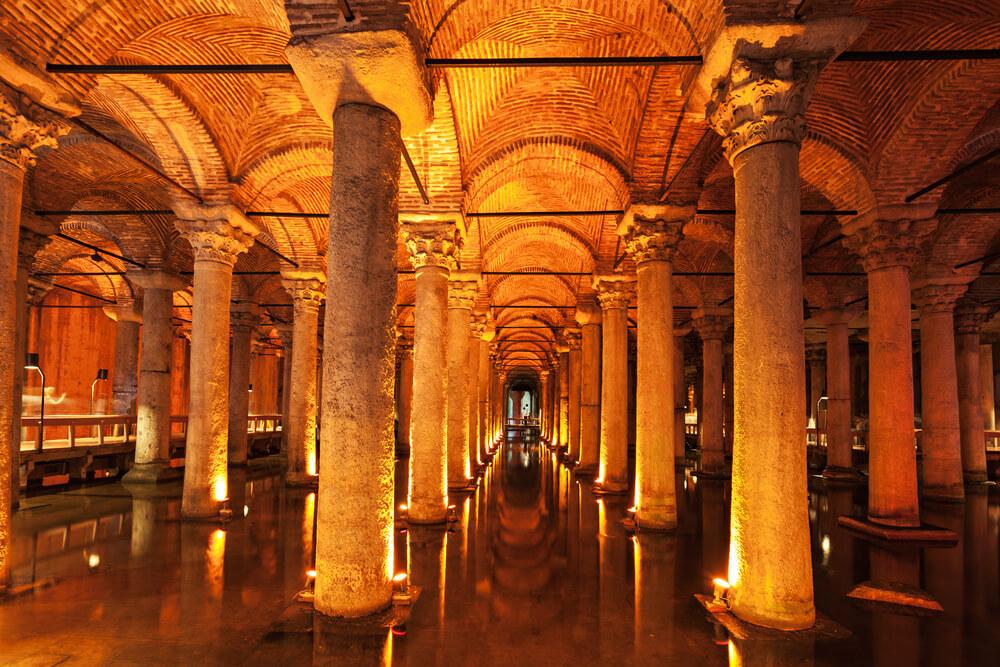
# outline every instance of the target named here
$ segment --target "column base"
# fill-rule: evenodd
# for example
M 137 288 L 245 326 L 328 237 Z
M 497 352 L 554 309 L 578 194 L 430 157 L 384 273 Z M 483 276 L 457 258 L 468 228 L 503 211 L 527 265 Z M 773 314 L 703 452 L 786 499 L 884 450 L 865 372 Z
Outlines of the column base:
M 688 467 L 687 458 L 685 457 L 676 457 L 675 455 L 674 461 L 675 469 L 680 468 L 684 468 Z
M 448 488 L 449 492 L 460 493 L 474 492 L 478 486 L 476 478 L 470 478 L 458 484 L 453 484 L 449 483 Z
M 963 479 L 966 484 L 981 484 L 988 481 L 988 475 L 986 471 L 963 471 Z
M 939 602 L 925 591 L 898 583 L 866 581 L 856 586 L 848 593 L 847 597 L 870 603 L 874 606 L 879 607 L 886 605 L 897 607 L 904 607 L 921 609 L 934 612 L 944 612 L 943 608 Z
M 935 488 L 923 487 L 921 495 L 921 499 L 925 501 L 954 504 L 959 504 L 965 502 L 965 496 L 964 485 Z
M 724 469 L 712 470 L 705 470 L 697 469 L 693 470 L 693 474 L 697 477 L 708 479 L 731 479 L 731 470 L 723 468 Z
M 631 520 L 627 519 L 624 521 L 631 521 L 636 532 L 674 533 L 679 525 L 676 518 L 671 519 L 660 516 L 643 515 L 642 511 L 639 509 Z
M 285 482 L 286 486 L 290 487 L 305 488 L 318 488 L 318 475 L 311 475 L 301 472 L 287 472 Z
M 591 477 L 597 474 L 597 468 L 596 464 L 588 464 L 578 463 L 573 469 L 573 475 L 580 477 Z
M 608 495 L 626 495 L 628 490 L 627 485 L 623 486 L 606 482 L 600 483 L 595 482 L 592 489 L 594 494 L 599 496 Z
M 923 524 L 912 527 L 899 527 L 876 523 L 865 517 L 839 516 L 838 525 L 851 532 L 863 538 L 878 542 L 889 542 L 897 544 L 925 544 L 929 546 L 952 546 L 958 543 L 958 535 L 953 531 L 929 524 Z
M 860 483 L 866 480 L 864 476 L 856 469 L 852 467 L 846 467 L 827 465 L 821 473 L 824 478 L 833 481 L 849 483 Z
M 227 507 L 223 507 L 210 514 L 192 513 L 186 513 L 182 512 L 181 516 L 181 520 L 186 522 L 201 523 L 229 523 L 234 517 L 232 510 Z
M 249 464 L 249 459 L 245 460 L 238 461 L 230 460 L 226 463 L 228 468 L 246 468 Z
M 182 478 L 182 471 L 178 468 L 171 468 L 167 462 L 156 461 L 149 463 L 140 463 L 134 464 L 126 474 L 122 477 L 122 483 L 126 486 L 130 484 L 157 484 Z

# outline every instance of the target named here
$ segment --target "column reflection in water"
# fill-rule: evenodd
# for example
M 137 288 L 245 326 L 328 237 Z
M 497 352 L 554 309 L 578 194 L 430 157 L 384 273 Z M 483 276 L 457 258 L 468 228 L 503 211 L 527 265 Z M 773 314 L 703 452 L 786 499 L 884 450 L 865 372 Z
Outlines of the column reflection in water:
M 915 616 L 883 609 L 876 608 L 871 611 L 872 653 L 874 667 L 917 667 L 920 661 L 920 618 Z M 886 548 L 873 543 L 869 545 L 870 579 L 874 582 L 890 583 L 916 589 L 920 589 L 920 550 L 916 547 Z
M 595 499 L 588 481 L 577 480 L 575 486 L 579 501 L 579 535 L 578 577 L 576 581 L 576 587 L 578 591 L 577 621 L 574 625 L 574 642 L 580 646 L 589 645 L 599 635 L 598 614 L 600 595 L 600 579 L 596 575 L 600 567 L 600 553 L 598 543 L 598 530 L 600 519 L 600 503 Z
M 713 578 L 720 577 L 725 580 L 729 555 L 729 534 L 727 514 L 728 505 L 727 481 L 700 477 L 697 483 L 698 491 L 701 495 L 702 564 L 702 572 L 706 587 Z
M 178 620 L 180 624 L 178 631 L 180 635 L 196 634 L 200 637 L 209 637 L 219 641 L 226 641 L 220 627 L 223 615 L 222 595 L 224 587 L 224 568 L 227 536 L 225 531 L 218 527 L 207 523 L 183 523 L 181 527 L 180 602 Z
M 945 548 L 927 548 L 924 553 L 924 580 L 926 591 L 942 605 L 945 613 L 932 616 L 924 620 L 923 630 L 930 633 L 934 640 L 928 643 L 926 660 L 929 665 L 946 665 L 960 658 L 963 648 L 962 628 L 965 604 L 963 586 L 963 553 L 967 546 L 961 541 L 956 546 Z M 964 511 L 963 504 L 924 501 L 922 508 L 922 519 L 928 523 L 955 531 L 957 535 L 962 535 L 962 528 Z
M 810 667 L 815 665 L 813 640 L 795 639 L 791 640 L 763 641 L 749 641 L 730 639 L 728 648 L 729 660 L 729 667 L 785 667 L 793 665 L 797 667 Z
M 676 536 L 657 533 L 641 533 L 636 536 L 634 547 L 635 571 L 635 606 L 634 637 L 636 654 L 644 659 L 667 657 L 675 646 L 673 609 L 676 554 Z
M 626 638 L 631 634 L 627 628 L 628 618 L 627 610 L 630 602 L 628 598 L 629 578 L 628 566 L 632 559 L 630 540 L 626 536 L 622 524 L 627 502 L 626 497 L 608 495 L 598 499 L 598 529 L 600 594 L 599 619 L 599 655 L 604 664 L 620 664 L 631 660 L 633 647 L 629 645 Z M 622 637 L 622 640 L 608 641 L 609 637 Z
M 408 531 L 408 558 L 410 581 L 421 589 L 419 599 L 413 607 L 408 624 L 408 634 L 419 636 L 432 653 L 426 657 L 434 656 L 430 664 L 443 664 L 445 607 L 446 557 L 448 534 L 444 526 L 425 526 L 410 524 Z
M 314 614 L 313 619 L 313 628 L 312 665 L 336 667 L 347 665 L 354 667 L 388 667 L 393 664 L 394 643 L 391 632 L 387 628 L 338 625 L 320 614 Z
M 1000 592 L 997 587 L 998 561 L 998 528 L 996 518 L 998 507 L 995 501 L 991 508 L 986 486 L 969 486 L 966 491 L 966 501 L 964 507 L 964 530 L 958 529 L 959 534 L 963 536 L 964 554 L 964 584 L 967 612 L 966 626 L 979 637 L 988 636 L 996 632 L 995 617 L 991 619 L 989 611 L 1000 607 Z M 997 646 L 989 647 L 969 648 L 967 652 L 972 655 L 985 655 L 984 651 L 995 652 Z M 960 578 L 955 578 L 952 585 L 956 585 Z

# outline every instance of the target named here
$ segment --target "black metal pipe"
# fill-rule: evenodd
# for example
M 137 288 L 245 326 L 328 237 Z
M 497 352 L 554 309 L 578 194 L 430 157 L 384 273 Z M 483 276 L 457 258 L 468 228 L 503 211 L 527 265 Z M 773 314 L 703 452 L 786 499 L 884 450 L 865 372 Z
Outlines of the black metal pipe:
M 610 210 L 570 210 L 548 211 L 510 211 L 488 212 L 472 212 L 466 213 L 466 217 L 481 218 L 518 217 L 572 217 L 622 215 L 625 210 L 617 209 Z
M 117 303 L 115 301 L 80 290 L 56 283 L 53 283 L 53 287 L 57 288 L 91 298 L 106 303 L 113 304 Z
M 36 272 L 31 275 L 35 277 L 47 277 L 70 276 L 97 276 L 126 275 L 126 271 L 81 271 L 71 272 Z
M 918 50 L 869 50 L 847 51 L 834 58 L 838 62 L 899 62 L 922 61 L 969 60 L 993 60 L 1000 59 L 1000 49 L 946 49 L 936 50 L 920 49 Z
M 420 180 L 413 162 L 404 143 L 401 143 L 402 155 L 412 178 L 420 194 L 422 200 L 424 204 L 431 204 L 427 193 L 421 181 Z
M 285 63 L 255 64 L 230 63 L 226 64 L 86 64 L 64 63 L 46 63 L 47 73 L 62 74 L 141 74 L 156 75 L 179 74 L 288 74 L 293 73 L 292 65 Z
M 977 166 L 995 157 L 1000 154 L 1000 146 L 986 154 L 981 156 L 962 166 L 943 177 L 907 196 L 903 201 L 909 203 L 936 189 Z
M 677 56 L 654 56 L 538 57 L 506 58 L 426 58 L 425 65 L 429 68 L 494 68 L 517 67 L 608 67 L 631 66 L 688 65 L 697 65 L 702 63 L 702 57 L 698 55 L 681 55 Z
M 146 265 L 126 257 L 104 249 L 100 247 L 80 240 L 60 232 L 55 233 L 57 237 L 110 257 L 115 258 L 143 269 L 146 268 Z

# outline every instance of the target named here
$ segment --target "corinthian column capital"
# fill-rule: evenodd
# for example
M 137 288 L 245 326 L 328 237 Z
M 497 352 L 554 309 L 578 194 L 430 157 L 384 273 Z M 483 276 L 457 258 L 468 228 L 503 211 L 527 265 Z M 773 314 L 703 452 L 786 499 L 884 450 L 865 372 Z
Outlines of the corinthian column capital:
M 249 250 L 260 229 L 232 204 L 214 205 L 203 205 L 184 200 L 180 200 L 174 203 L 173 208 L 179 220 L 175 224 L 178 231 L 191 245 L 196 262 L 205 261 L 227 264 L 231 267 L 235 264 L 238 255 Z
M 612 275 L 610 276 L 598 276 L 594 278 L 593 286 L 597 293 L 597 299 L 603 311 L 614 309 L 625 309 L 630 305 L 636 289 L 634 276 Z
M 282 273 L 282 286 L 291 297 L 293 301 L 293 308 L 295 312 L 309 310 L 317 313 L 325 297 L 326 278 L 323 273 L 310 271 L 290 271 Z
M 673 256 L 682 237 L 684 225 L 694 217 L 695 206 L 678 206 L 667 204 L 643 204 L 637 203 L 628 206 L 617 233 L 623 238 L 626 250 L 637 264 L 649 261 L 670 261 Z
M 425 215 L 402 218 L 401 220 L 404 242 L 409 253 L 411 263 L 415 269 L 427 267 L 440 267 L 450 271 L 455 269 L 457 265 L 456 253 L 461 248 L 465 229 L 460 214 L 450 214 L 448 215 Z
M 480 281 L 478 274 L 457 274 L 453 273 L 449 279 L 448 288 L 448 308 L 453 309 L 464 309 L 471 310 L 479 293 Z
M 804 113 L 818 74 L 822 67 L 853 42 L 863 30 L 867 22 L 865 18 L 842 16 L 805 21 L 731 25 L 723 29 L 707 53 L 692 96 L 692 103 L 705 102 L 706 117 L 710 125 L 723 137 L 726 154 L 730 162 L 741 152 L 756 145 L 772 142 L 801 142 L 805 131 Z
M 0 158 L 23 169 L 34 165 L 36 158 L 36 151 L 42 147 L 57 148 L 59 138 L 69 132 L 69 126 L 54 120 L 41 120 L 34 106 L 18 99 L 12 94 L 0 92 Z
M 926 280 L 915 284 L 913 290 L 912 299 L 922 314 L 933 313 L 953 313 L 957 301 L 968 291 L 968 282 L 964 280 L 960 282 L 942 282 Z
M 844 225 L 843 232 L 845 236 L 844 245 L 859 256 L 866 272 L 897 266 L 911 267 L 918 256 L 920 245 L 936 228 L 937 222 L 933 217 L 933 206 L 889 206 L 874 209 L 853 219 Z

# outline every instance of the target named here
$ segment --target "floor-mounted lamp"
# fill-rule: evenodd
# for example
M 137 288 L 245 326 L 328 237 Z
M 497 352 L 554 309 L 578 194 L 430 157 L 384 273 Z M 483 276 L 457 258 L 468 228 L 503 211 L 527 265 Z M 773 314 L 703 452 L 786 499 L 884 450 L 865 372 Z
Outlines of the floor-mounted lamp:
M 24 368 L 27 370 L 33 370 L 37 372 L 41 379 L 39 424 L 37 438 L 37 449 L 41 450 L 43 445 L 44 440 L 43 436 L 44 422 L 45 392 L 45 375 L 39 365 L 39 354 L 36 352 L 30 352 L 26 354 Z

